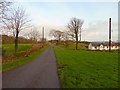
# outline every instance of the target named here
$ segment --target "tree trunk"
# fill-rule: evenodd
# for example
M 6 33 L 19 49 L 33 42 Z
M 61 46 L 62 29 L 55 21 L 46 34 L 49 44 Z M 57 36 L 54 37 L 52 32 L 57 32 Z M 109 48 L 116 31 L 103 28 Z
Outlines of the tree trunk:
M 15 53 L 17 51 L 18 47 L 18 36 L 19 32 L 20 31 L 16 30 L 16 34 L 15 41 Z
M 76 41 L 76 51 L 78 47 L 78 41 Z
M 68 41 L 66 39 L 65 44 L 67 48 L 68 46 Z
M 76 33 L 76 51 L 78 47 L 78 35 Z

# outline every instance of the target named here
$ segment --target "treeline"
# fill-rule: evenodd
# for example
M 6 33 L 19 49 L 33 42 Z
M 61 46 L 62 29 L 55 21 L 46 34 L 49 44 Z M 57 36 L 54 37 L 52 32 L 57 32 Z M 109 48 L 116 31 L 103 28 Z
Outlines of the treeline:
M 81 19 L 74 17 L 72 18 L 71 18 L 69 22 L 66 26 L 67 26 L 67 31 L 66 29 L 63 33 L 61 30 L 57 30 L 55 29 L 51 30 L 49 34 L 53 36 L 54 36 L 54 38 L 60 42 L 61 40 L 65 41 L 65 45 L 68 46 L 68 42 L 71 41 L 75 42 L 76 46 L 77 47 L 75 47 L 77 51 L 79 42 L 81 42 L 81 36 L 82 38 L 81 32 L 82 34 L 82 28 L 84 21 Z
M 15 40 L 15 37 L 13 36 L 2 35 L 2 44 L 14 44 Z M 29 39 L 27 39 L 23 37 L 19 37 L 18 41 L 20 45 L 21 44 L 27 44 L 34 43 L 34 41 Z

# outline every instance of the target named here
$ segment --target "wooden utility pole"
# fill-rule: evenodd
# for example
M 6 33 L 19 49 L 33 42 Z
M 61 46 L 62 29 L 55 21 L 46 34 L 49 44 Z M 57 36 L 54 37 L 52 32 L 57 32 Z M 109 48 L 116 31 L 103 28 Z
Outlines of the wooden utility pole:
M 42 40 L 44 43 L 44 27 L 42 27 Z
M 109 18 L 109 52 L 111 52 L 111 18 Z
M 44 27 L 42 27 L 42 48 L 44 45 Z

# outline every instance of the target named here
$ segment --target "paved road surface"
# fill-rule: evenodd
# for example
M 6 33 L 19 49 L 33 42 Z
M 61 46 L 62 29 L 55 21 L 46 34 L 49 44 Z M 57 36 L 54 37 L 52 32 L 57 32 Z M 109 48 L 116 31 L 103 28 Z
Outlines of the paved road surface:
M 56 60 L 53 48 L 51 47 L 53 46 L 49 46 L 45 51 L 32 62 L 30 62 L 20 67 L 10 71 L 3 73 L 2 77 L 3 79 L 3 88 L 58 88 L 60 87 L 59 82 L 58 76 L 57 73 Z

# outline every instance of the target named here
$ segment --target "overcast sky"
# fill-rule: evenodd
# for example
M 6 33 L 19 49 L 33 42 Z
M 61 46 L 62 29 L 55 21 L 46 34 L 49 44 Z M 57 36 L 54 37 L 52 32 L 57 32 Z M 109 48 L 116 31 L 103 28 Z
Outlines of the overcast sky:
M 55 29 L 59 29 L 62 31 L 64 31 L 67 24 L 72 17 L 76 17 L 84 20 L 84 23 L 82 29 L 83 29 L 82 36 L 82 40 L 95 41 L 104 41 L 108 40 L 108 20 L 111 16 L 112 20 L 112 40 L 116 41 L 117 39 L 118 41 L 118 3 L 116 2 L 20 2 L 15 4 L 15 6 L 16 6 L 20 5 L 26 9 L 26 11 L 31 18 L 32 19 L 32 23 L 37 26 L 40 31 L 41 31 L 43 25 L 45 28 L 45 37 L 46 35 L 47 39 L 51 39 L 51 38 L 48 34 L 50 30 L 54 28 Z

